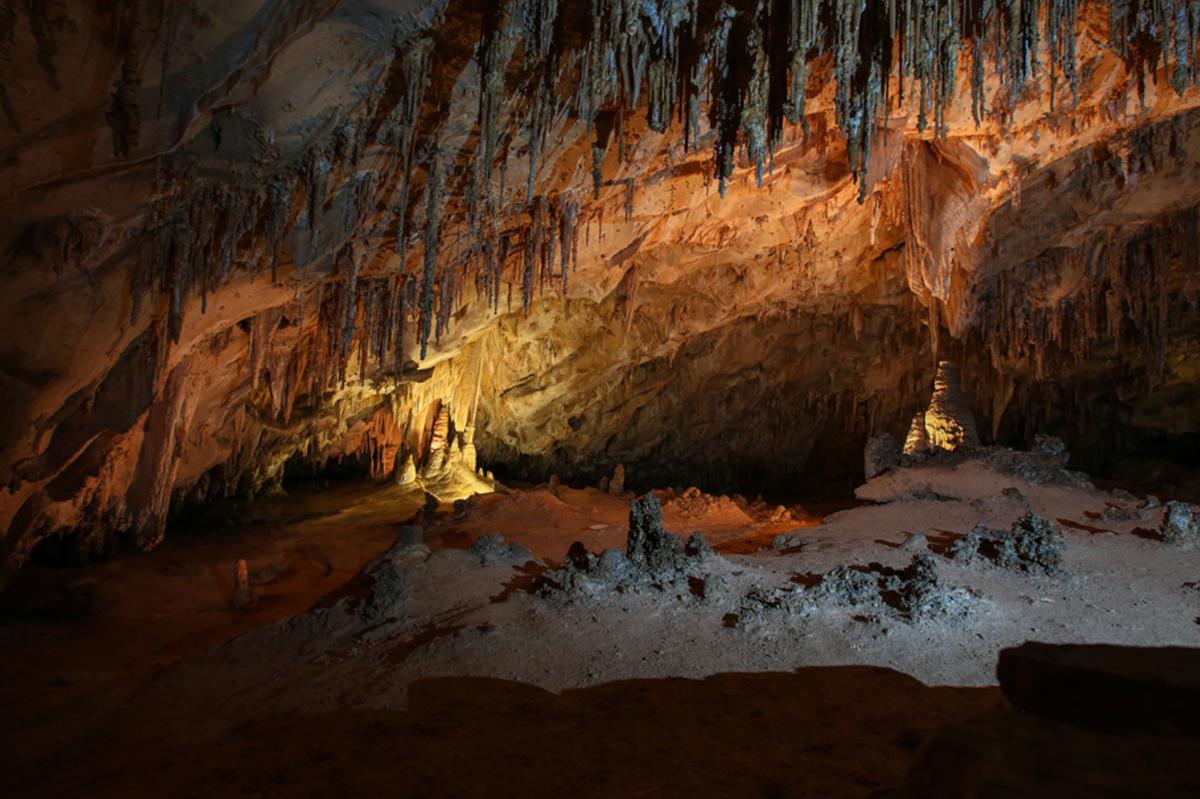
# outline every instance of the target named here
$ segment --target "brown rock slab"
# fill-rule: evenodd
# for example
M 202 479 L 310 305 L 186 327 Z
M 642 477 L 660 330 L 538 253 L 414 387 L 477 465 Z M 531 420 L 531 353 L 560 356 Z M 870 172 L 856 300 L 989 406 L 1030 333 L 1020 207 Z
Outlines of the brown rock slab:
M 1147 648 L 1110 645 L 1053 645 L 1031 642 L 1000 652 L 996 673 L 1004 693 L 1017 711 L 1097 731 L 1119 733 L 1173 734 L 1200 737 L 1200 649 L 1177 647 Z

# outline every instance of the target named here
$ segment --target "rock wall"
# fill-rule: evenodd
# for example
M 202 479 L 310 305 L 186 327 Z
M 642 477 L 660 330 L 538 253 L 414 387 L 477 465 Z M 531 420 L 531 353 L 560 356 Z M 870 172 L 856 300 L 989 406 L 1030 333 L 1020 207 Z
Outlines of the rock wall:
M 472 429 L 482 463 L 522 474 L 598 477 L 624 462 L 631 480 L 779 484 L 858 469 L 862 440 L 878 429 L 898 434 L 925 399 L 937 357 L 959 362 L 969 399 L 994 437 L 1028 435 L 1032 426 L 1139 430 L 1168 435 L 1197 430 L 1199 273 L 1193 240 L 1200 197 L 1194 51 L 1161 43 L 1193 42 L 1189 5 L 1157 3 L 1162 20 L 1115 3 L 1054 3 L 1017 19 L 1003 2 L 958 18 L 948 2 L 905 17 L 903 5 L 826 3 L 692 2 L 258 0 L 242 3 L 6 3 L 0 13 L 0 226 L 7 288 L 1 300 L 0 575 L 12 572 L 47 535 L 67 536 L 81 553 L 158 542 L 173 498 L 254 492 L 280 480 L 285 464 L 357 454 L 382 478 L 403 450 L 425 459 L 435 414 L 448 407 L 455 429 Z

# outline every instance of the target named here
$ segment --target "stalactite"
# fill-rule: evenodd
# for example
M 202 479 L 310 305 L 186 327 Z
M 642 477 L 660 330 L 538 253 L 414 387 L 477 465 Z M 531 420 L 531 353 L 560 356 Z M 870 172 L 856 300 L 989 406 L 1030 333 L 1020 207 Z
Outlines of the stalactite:
M 739 77 L 736 72 L 737 56 L 730 53 L 731 39 L 737 12 L 724 5 L 718 13 L 717 29 L 713 37 L 713 104 L 710 110 L 710 124 L 717 133 L 715 163 L 720 195 L 725 198 L 727 181 L 733 172 L 737 141 L 740 126 L 743 95 Z
M 573 269 L 577 262 L 578 250 L 578 231 L 577 222 L 579 210 L 579 202 L 573 198 L 568 198 L 563 202 L 559 233 L 560 240 L 561 266 L 560 272 L 561 280 L 561 292 L 565 304 L 567 295 L 569 267 Z
M 428 344 L 433 322 L 435 280 L 440 240 L 440 220 L 442 208 L 442 196 L 441 154 L 436 144 L 431 147 L 431 153 L 426 190 L 427 194 L 427 209 L 425 227 L 423 267 L 420 304 L 420 356 L 423 360 L 427 356 Z
M 48 16 L 48 0 L 23 0 L 24 5 L 36 45 L 36 58 L 46 75 L 51 87 L 57 92 L 60 88 L 57 68 L 54 59 L 58 51 Z M 124 11 L 120 4 L 117 8 L 119 16 Z
M 123 53 L 120 78 L 114 83 L 110 108 L 105 116 L 111 128 L 114 157 L 127 158 L 138 143 L 141 124 L 141 111 L 138 96 L 141 82 L 139 73 L 142 44 L 142 26 L 140 2 L 119 5 L 118 24 L 121 33 L 119 49 Z
M 310 241 L 314 246 L 318 243 L 320 218 L 326 199 L 328 187 L 328 181 L 332 165 L 320 147 L 314 147 L 309 153 L 305 176 L 308 186 L 308 218 Z
M 277 283 L 277 276 L 279 255 L 285 233 L 291 218 L 291 193 L 289 185 L 282 180 L 278 180 L 271 185 L 271 206 L 267 245 L 270 249 L 271 255 L 271 275 L 272 283 Z
M 11 62 L 11 52 L 15 39 L 16 17 L 15 0 L 4 0 L 0 5 L 0 103 L 14 130 L 20 131 L 20 126 L 13 110 L 8 92 L 8 73 Z
M 407 263 L 408 234 L 406 227 L 411 181 L 412 163 L 417 139 L 416 130 L 429 81 L 433 42 L 421 36 L 414 41 L 402 41 L 398 30 L 395 46 L 397 50 L 403 49 L 402 63 L 405 82 L 405 92 L 400 121 L 401 136 L 400 141 L 402 168 L 399 203 L 397 213 L 396 251 L 401 257 L 401 264 Z
M 548 205 L 545 197 L 540 195 L 531 202 L 530 213 L 531 219 L 526 235 L 522 288 L 522 305 L 524 313 L 528 315 L 531 306 L 534 290 L 534 284 L 540 273 L 539 264 L 544 265 L 543 253 L 546 245 Z
M 1100 346 L 1112 346 L 1118 351 L 1130 346 L 1138 347 L 1158 369 L 1163 367 L 1173 304 L 1194 301 L 1195 297 L 1169 290 L 1172 268 L 1193 275 L 1200 267 L 1195 255 L 1179 245 L 1179 231 L 1200 231 L 1200 209 L 1192 208 L 1136 230 L 1109 229 L 1078 248 L 1052 250 L 1036 260 L 1003 274 L 982 291 L 972 334 L 1000 374 L 1033 366 L 1036 378 L 1043 379 L 1056 369 L 1060 357 L 1080 363 Z M 1038 297 L 1049 296 L 1063 274 L 1083 274 L 1082 284 L 1068 296 L 1048 303 Z M 1194 279 L 1184 279 L 1183 286 L 1196 286 Z
M 403 287 L 400 292 L 399 304 L 397 316 L 397 327 L 395 335 L 395 368 L 397 377 L 402 376 L 405 364 L 404 334 L 409 313 L 416 296 L 416 281 L 411 275 L 404 279 Z

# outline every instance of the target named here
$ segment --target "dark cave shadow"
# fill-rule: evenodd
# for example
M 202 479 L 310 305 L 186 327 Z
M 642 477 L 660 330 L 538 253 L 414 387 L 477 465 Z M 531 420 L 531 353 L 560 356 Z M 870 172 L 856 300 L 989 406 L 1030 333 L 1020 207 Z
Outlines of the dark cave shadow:
M 294 796 L 613 797 L 897 797 L 922 744 L 941 726 L 990 715 L 1007 707 L 998 688 L 929 687 L 900 672 L 878 666 L 809 667 L 790 673 L 723 673 L 703 679 L 631 679 L 553 693 L 521 682 L 481 677 L 443 677 L 418 680 L 408 687 L 408 710 L 352 708 L 307 711 L 246 723 L 225 739 L 154 741 L 134 750 L 117 737 L 107 737 L 93 749 L 14 777 L 32 777 L 26 795 L 167 796 L 222 797 L 240 795 Z
M 1152 529 L 1141 527 L 1135 527 L 1129 532 L 1134 536 L 1148 540 L 1159 542 L 1162 542 L 1164 539 L 1163 535 L 1158 531 Z
M 965 534 L 939 529 L 935 531 L 938 535 L 930 534 L 926 535 L 927 542 L 929 551 L 940 556 L 946 556 L 954 542 L 964 537 Z
M 1087 533 L 1092 535 L 1101 534 L 1110 534 L 1115 532 L 1113 530 L 1093 526 L 1063 518 L 1056 518 L 1057 523 L 1063 527 L 1073 530 Z
M 504 583 L 501 592 L 488 600 L 492 605 L 504 602 L 515 593 L 519 592 L 535 594 L 543 583 L 542 576 L 549 568 L 530 561 L 516 568 L 516 573 L 508 582 Z

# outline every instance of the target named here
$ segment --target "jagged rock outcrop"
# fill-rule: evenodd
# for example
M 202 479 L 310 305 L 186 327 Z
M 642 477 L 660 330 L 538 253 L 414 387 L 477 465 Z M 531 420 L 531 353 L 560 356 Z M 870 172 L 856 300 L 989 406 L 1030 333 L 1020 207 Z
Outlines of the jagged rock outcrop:
M 1036 429 L 1065 436 L 1078 459 L 1194 432 L 1199 282 L 1194 240 L 1200 203 L 1200 98 L 1194 90 L 1193 18 L 1182 4 L 1055 4 L 1017 17 L 1002 3 L 962 16 L 947 2 L 889 7 L 808 0 L 795 4 L 633 3 L 526 0 L 461 5 L 419 0 L 216 3 L 63 3 L 16 3 L 4 18 L 0 226 L 8 282 L 0 306 L 0 533 L 0 580 L 52 535 L 82 555 L 161 541 L 170 508 L 216 495 L 253 494 L 292 471 L 346 458 L 378 477 L 389 476 L 401 446 L 422 454 L 431 413 L 448 406 L 454 431 L 475 431 L 447 448 L 520 476 L 549 475 L 590 484 L 622 462 L 632 483 L 697 484 L 724 491 L 796 485 L 810 474 L 854 473 L 867 436 L 901 426 L 924 400 L 934 357 L 954 358 L 966 374 L 965 396 L 995 440 L 1026 441 Z

